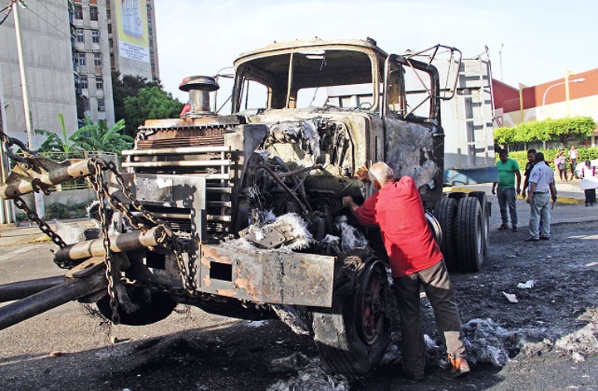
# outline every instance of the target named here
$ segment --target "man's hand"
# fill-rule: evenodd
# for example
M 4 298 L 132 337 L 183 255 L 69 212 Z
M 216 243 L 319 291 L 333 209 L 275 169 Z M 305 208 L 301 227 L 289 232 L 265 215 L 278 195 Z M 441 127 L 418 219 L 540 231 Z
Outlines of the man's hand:
M 364 182 L 368 182 L 370 181 L 368 173 L 368 169 L 367 167 L 363 165 L 356 170 L 355 175 L 357 178 Z
M 354 202 L 353 198 L 350 196 L 344 196 L 342 199 L 342 204 L 344 207 L 347 206 L 351 206 Z

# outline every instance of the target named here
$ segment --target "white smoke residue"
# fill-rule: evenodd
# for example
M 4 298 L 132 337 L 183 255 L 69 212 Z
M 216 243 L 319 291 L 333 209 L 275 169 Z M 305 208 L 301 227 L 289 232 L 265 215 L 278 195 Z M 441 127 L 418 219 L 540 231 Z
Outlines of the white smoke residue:
M 348 381 L 345 377 L 338 375 L 330 375 L 320 368 L 316 360 L 312 360 L 300 353 L 295 353 L 290 356 L 272 360 L 271 365 L 271 371 L 276 372 L 289 372 L 287 371 L 297 372 L 297 374 L 286 380 L 279 380 L 268 388 L 267 391 L 311 391 L 315 390 L 322 391 L 350 391 L 350 385 Z
M 346 216 L 342 216 L 337 219 L 337 223 L 341 231 L 341 249 L 344 251 L 348 251 L 353 249 L 364 248 L 368 247 L 368 242 L 364 235 L 358 230 L 354 227 L 348 224 L 347 221 L 348 220 Z

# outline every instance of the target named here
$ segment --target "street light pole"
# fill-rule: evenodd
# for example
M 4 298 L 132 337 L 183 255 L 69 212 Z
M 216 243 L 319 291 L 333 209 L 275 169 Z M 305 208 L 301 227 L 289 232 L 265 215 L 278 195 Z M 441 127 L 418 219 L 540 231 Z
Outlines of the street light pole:
M 583 83 L 585 80 L 585 78 L 579 78 L 577 79 L 569 80 L 562 82 L 554 84 L 548 87 L 545 91 L 543 96 L 542 105 L 544 107 L 546 103 L 546 98 L 548 91 L 554 87 L 565 84 L 574 82 L 579 83 Z

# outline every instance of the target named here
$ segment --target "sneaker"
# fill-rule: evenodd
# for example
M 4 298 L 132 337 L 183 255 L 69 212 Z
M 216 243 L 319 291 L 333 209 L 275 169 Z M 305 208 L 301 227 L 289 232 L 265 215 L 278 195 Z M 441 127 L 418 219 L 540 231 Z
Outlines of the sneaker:
M 497 229 L 500 230 L 507 230 L 509 228 L 507 224 L 501 224 L 501 226 Z
M 524 238 L 524 242 L 538 242 L 540 239 L 539 238 L 529 237 L 525 239 Z
M 513 232 L 518 232 L 518 230 L 517 226 L 513 226 L 512 229 Z
M 462 376 L 467 374 L 471 371 L 469 366 L 468 363 L 465 358 L 460 357 L 449 360 L 451 361 L 451 373 L 453 377 L 457 377 Z
M 542 240 L 550 240 L 550 237 L 542 236 L 540 236 L 539 239 Z

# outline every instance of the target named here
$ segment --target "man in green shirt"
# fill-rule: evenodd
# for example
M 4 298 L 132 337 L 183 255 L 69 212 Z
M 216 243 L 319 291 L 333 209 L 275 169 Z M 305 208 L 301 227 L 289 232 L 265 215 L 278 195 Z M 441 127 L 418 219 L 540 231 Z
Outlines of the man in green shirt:
M 521 191 L 521 175 L 518 163 L 514 160 L 508 157 L 508 150 L 502 149 L 499 153 L 499 160 L 496 164 L 498 171 L 498 182 L 493 182 L 492 194 L 497 194 L 502 223 L 498 230 L 504 230 L 509 228 L 508 223 L 507 206 L 509 210 L 513 232 L 517 232 L 517 221 L 516 199 Z M 498 183 L 498 190 L 496 193 L 496 187 Z

